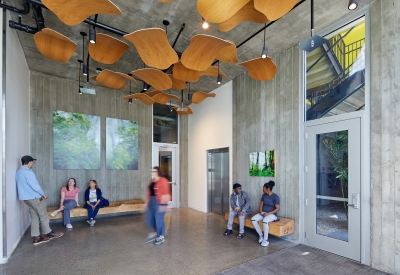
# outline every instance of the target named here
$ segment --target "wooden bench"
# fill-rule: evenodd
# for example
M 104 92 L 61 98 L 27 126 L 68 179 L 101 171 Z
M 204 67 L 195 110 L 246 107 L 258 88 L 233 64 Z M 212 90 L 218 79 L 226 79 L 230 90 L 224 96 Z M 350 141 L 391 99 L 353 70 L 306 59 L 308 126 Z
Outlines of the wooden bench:
M 269 225 L 269 234 L 270 234 L 281 237 L 284 236 L 291 234 L 294 232 L 294 220 L 285 218 L 279 217 L 279 221 L 271 222 L 267 225 Z M 256 214 L 252 213 L 248 216 L 250 217 L 245 218 L 245 226 L 254 229 L 254 227 L 251 221 L 251 217 L 252 217 Z M 225 220 L 229 220 L 229 212 L 225 212 Z M 234 221 L 233 222 L 238 224 L 239 222 L 238 217 L 234 217 Z M 260 228 L 263 229 L 263 226 L 262 221 L 259 221 Z
M 110 206 L 101 208 L 99 210 L 98 215 L 107 214 L 142 211 L 144 204 L 145 204 L 143 200 L 131 200 L 127 201 L 115 202 L 110 202 Z M 89 215 L 87 209 L 82 206 L 75 208 L 70 211 L 70 218 L 77 217 L 81 217 L 85 216 Z M 48 207 L 48 216 L 50 220 L 58 219 L 62 219 L 62 212 L 60 212 L 56 215 L 54 217 L 49 214 L 58 209 L 58 207 Z

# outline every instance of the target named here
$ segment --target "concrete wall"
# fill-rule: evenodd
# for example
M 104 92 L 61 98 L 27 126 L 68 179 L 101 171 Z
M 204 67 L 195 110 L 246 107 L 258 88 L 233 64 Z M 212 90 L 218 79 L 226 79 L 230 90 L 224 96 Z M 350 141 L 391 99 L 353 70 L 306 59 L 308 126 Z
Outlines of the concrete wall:
M 232 81 L 213 91 L 217 94 L 215 98 L 208 98 L 198 105 L 194 104 L 190 105 L 194 113 L 188 117 L 188 161 L 189 165 L 188 170 L 189 171 L 188 178 L 189 182 L 188 199 L 188 205 L 192 208 L 203 212 L 207 212 L 207 157 L 206 152 L 211 149 L 224 148 L 229 147 L 230 167 L 230 183 L 237 180 L 233 177 L 232 179 L 232 157 L 233 153 L 232 142 Z
M 188 207 L 188 150 L 188 121 L 189 115 L 183 115 L 179 117 L 179 127 L 180 131 L 179 138 L 179 149 L 180 155 L 179 159 L 180 163 L 179 165 L 180 179 L 180 208 Z
M 48 205 L 53 206 L 59 205 L 60 195 L 60 188 L 65 185 L 70 176 L 76 178 L 77 184 L 83 191 L 87 188 L 87 184 L 90 179 L 96 179 L 105 197 L 112 201 L 119 201 L 131 199 L 145 198 L 145 190 L 150 176 L 148 172 L 151 167 L 152 149 L 152 106 L 145 105 L 139 101 L 133 101 L 133 105 L 122 99 L 126 92 L 108 89 L 100 86 L 96 87 L 96 95 L 78 94 L 78 82 L 32 72 L 31 77 L 31 100 L 30 104 L 31 116 L 31 151 L 33 156 L 38 159 L 34 169 L 41 186 L 49 197 Z M 101 117 L 101 170 L 53 170 L 53 114 L 54 110 L 82 113 Z M 105 170 L 105 154 L 106 130 L 105 123 L 106 117 L 137 121 L 139 126 L 139 170 Z M 84 192 L 80 192 L 79 203 L 84 204 Z
M 242 184 L 244 190 L 248 192 L 252 200 L 252 210 L 257 211 L 262 193 L 262 185 L 269 180 L 274 180 L 276 184 L 274 191 L 280 196 L 281 201 L 279 215 L 285 217 L 295 219 L 295 233 L 287 237 L 294 240 L 299 240 L 299 113 L 299 51 L 295 46 L 273 57 L 273 61 L 277 64 L 277 74 L 271 81 L 258 81 L 251 78 L 246 73 L 236 78 L 233 83 L 233 178 Z M 249 177 L 249 152 L 257 152 L 275 149 L 276 159 L 276 174 L 274 178 L 256 177 Z
M 20 43 L 15 30 L 7 26 L 6 33 L 6 76 L 5 117 L 5 187 L 6 230 L 5 232 L 7 240 L 5 257 L 9 257 L 16 247 L 20 239 L 29 225 L 30 221 L 28 209 L 24 203 L 18 200 L 15 179 L 15 174 L 21 165 L 21 157 L 30 153 L 30 132 L 29 125 L 30 119 L 29 96 L 29 69 Z M 10 18 L 7 11 L 7 23 Z
M 372 267 L 392 273 L 400 274 L 400 162 L 400 93 L 399 89 L 400 73 L 400 44 L 400 2 L 396 0 L 385 0 L 375 2 L 371 8 L 371 195 L 371 259 Z

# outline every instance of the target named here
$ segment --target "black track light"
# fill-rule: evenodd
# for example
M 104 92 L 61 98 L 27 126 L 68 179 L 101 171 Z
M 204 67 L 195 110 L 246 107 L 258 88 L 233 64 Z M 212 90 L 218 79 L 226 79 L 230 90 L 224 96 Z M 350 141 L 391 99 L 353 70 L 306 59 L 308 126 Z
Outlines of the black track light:
M 207 21 L 203 18 L 202 19 L 202 28 L 204 29 L 208 29 L 209 25 Z
M 145 82 L 144 81 L 143 90 L 147 91 L 149 87 L 147 83 Z
M 359 0 L 349 0 L 349 2 L 348 9 L 351 10 L 355 10 L 358 6 Z
M 130 95 L 132 94 L 131 87 L 131 83 L 133 82 L 129 81 L 130 87 Z M 129 104 L 132 104 L 132 98 L 131 98 L 128 100 Z M 127 74 L 131 77 L 132 77 L 132 74 L 130 73 Z
M 93 44 L 96 44 L 96 30 L 94 28 L 90 28 L 89 33 L 89 42 Z
M 219 74 L 218 73 L 217 84 L 221 84 L 222 80 L 222 76 L 223 75 Z
M 265 59 L 267 57 L 268 53 L 268 46 L 264 46 L 262 52 L 261 58 Z
M 84 87 L 80 85 L 81 68 L 83 62 L 82 60 L 78 60 L 79 64 L 79 69 L 78 76 L 79 80 L 78 87 L 78 93 L 81 95 L 82 94 L 81 89 L 82 88 Z
M 129 104 L 132 104 L 132 98 L 131 98 L 128 100 Z
M 88 74 L 88 68 L 87 64 L 83 64 L 83 75 L 87 76 Z

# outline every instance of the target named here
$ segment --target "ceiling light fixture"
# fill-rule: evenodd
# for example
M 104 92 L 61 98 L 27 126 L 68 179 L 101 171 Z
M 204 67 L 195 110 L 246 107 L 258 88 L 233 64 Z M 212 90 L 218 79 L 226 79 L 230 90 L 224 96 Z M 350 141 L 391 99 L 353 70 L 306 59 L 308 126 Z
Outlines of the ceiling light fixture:
M 264 32 L 264 43 L 262 53 L 261 58 L 265 59 L 267 57 L 268 53 L 268 47 L 266 45 L 266 38 L 265 40 L 266 32 L 266 25 L 265 23 Z
M 202 28 L 204 29 L 208 29 L 209 27 L 209 25 L 207 21 L 202 17 Z
M 169 104 L 170 103 L 168 107 L 170 112 L 174 111 L 173 110 L 171 102 L 171 98 L 170 100 Z
M 93 44 L 96 44 L 96 31 L 94 27 L 92 28 L 90 28 L 89 31 L 89 42 Z
M 192 96 L 190 88 L 190 82 L 187 84 L 189 84 L 188 87 L 189 88 L 188 99 L 190 102 L 192 100 Z
M 149 88 L 147 83 L 145 81 L 143 85 L 143 90 L 145 91 L 149 90 L 147 89 Z
M 168 20 L 163 20 L 163 24 L 165 27 L 166 35 L 167 33 L 167 28 L 170 23 Z
M 219 65 L 219 59 L 218 61 L 218 73 L 217 80 L 217 84 L 221 84 L 222 80 L 222 74 L 220 74 Z
M 82 34 L 83 41 L 83 45 L 82 60 L 85 60 L 84 55 L 85 49 L 84 45 L 85 47 L 85 38 L 87 35 L 88 34 L 84 32 L 80 32 L 81 36 Z M 86 64 L 83 64 L 83 75 L 85 75 L 85 77 L 88 73 L 88 68 Z
M 130 96 L 132 94 L 131 89 L 131 80 L 129 81 L 130 87 Z M 131 98 L 128 100 L 129 104 L 132 104 L 132 98 Z M 131 73 L 127 74 L 132 77 L 132 74 Z
M 84 87 L 80 85 L 81 68 L 81 66 L 83 62 L 82 60 L 78 60 L 79 64 L 79 74 L 78 72 L 79 78 L 78 88 L 78 92 L 81 96 L 82 93 L 81 88 L 82 88 Z
M 358 6 L 359 0 L 349 0 L 349 2 L 348 9 L 351 10 L 355 10 Z
M 178 106 L 177 111 L 185 112 L 189 109 L 186 107 L 184 107 L 183 98 L 183 88 L 181 91 L 181 107 L 179 107 Z
M 96 68 L 96 73 L 98 73 L 99 74 L 102 70 L 102 68 L 98 68 L 100 67 Z

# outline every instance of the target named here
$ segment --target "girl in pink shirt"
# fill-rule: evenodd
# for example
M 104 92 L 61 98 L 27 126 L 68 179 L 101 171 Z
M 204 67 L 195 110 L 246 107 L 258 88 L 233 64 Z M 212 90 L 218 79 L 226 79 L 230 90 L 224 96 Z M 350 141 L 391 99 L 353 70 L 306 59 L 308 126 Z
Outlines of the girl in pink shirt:
M 64 224 L 68 229 L 72 229 L 74 227 L 71 225 L 70 216 L 70 210 L 71 210 L 76 207 L 79 206 L 78 199 L 78 195 L 80 191 L 80 190 L 76 185 L 76 181 L 74 178 L 70 178 L 66 186 L 61 188 L 61 193 L 60 206 L 59 210 L 63 211 L 63 218 Z

